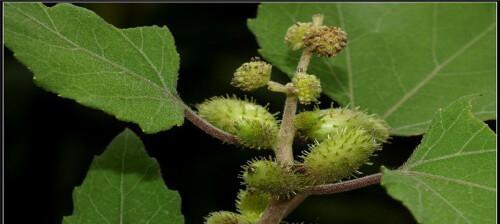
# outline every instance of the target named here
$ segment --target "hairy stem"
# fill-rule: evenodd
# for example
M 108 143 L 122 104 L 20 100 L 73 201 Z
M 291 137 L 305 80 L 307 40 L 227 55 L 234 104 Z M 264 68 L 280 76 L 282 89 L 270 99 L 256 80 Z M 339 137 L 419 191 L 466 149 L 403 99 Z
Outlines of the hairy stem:
M 297 108 L 297 96 L 293 93 L 288 93 L 286 98 L 281 126 L 278 135 L 277 143 L 275 151 L 277 161 L 286 165 L 293 165 L 294 160 L 292 147 L 296 129 L 294 126 L 293 122 Z M 303 201 L 292 198 L 288 200 L 272 200 L 268 205 L 261 218 L 257 224 L 278 224 L 288 214 L 289 210 L 288 208 L 292 205 L 296 207 Z M 302 53 L 300 60 L 297 66 L 296 73 L 302 72 L 306 72 L 312 56 L 312 52 L 305 48 Z M 313 15 L 313 26 L 320 26 L 323 21 L 323 15 L 319 14 Z
M 302 72 L 306 73 L 310 60 L 312 56 L 312 52 L 310 50 L 306 49 L 305 49 L 302 54 L 298 65 L 296 69 L 296 73 Z
M 280 208 L 285 210 L 281 213 L 284 218 L 289 214 L 303 202 L 308 196 L 313 195 L 322 195 L 339 193 L 353 190 L 373 185 L 380 183 L 382 174 L 381 173 L 377 173 L 371 175 L 347 181 L 331 184 L 320 185 L 307 187 L 302 194 L 296 196 L 282 205 L 280 205 Z
M 282 217 L 286 217 L 287 216 L 301 204 L 309 195 L 310 194 L 303 193 L 296 196 L 292 199 L 288 201 L 285 208 L 284 209 L 284 213 L 282 216 Z
M 297 108 L 297 97 L 291 94 L 286 97 L 283 115 L 280 129 L 278 134 L 276 150 L 275 151 L 277 161 L 283 164 L 288 165 L 293 165 L 293 161 L 294 161 L 292 149 L 293 141 L 295 134 L 295 128 L 293 122 Z
M 303 50 L 300 60 L 296 69 L 296 73 L 302 72 L 306 73 L 312 56 L 312 52 L 306 48 L 306 49 Z M 324 16 L 320 14 L 314 14 L 312 18 L 313 22 L 313 26 L 321 26 L 323 22 Z
M 289 90 L 288 89 L 285 85 L 272 81 L 267 82 L 268 90 L 275 92 L 278 92 L 288 94 Z
M 261 217 L 258 223 L 259 224 L 279 224 L 284 216 L 286 215 L 287 207 L 288 207 L 291 200 L 294 200 L 292 199 L 290 200 L 273 200 L 269 203 Z
M 303 191 L 311 195 L 322 195 L 339 193 L 343 192 L 357 189 L 361 188 L 380 183 L 382 174 L 381 173 L 378 173 L 347 181 L 331 184 L 327 184 L 308 187 Z
M 233 144 L 238 144 L 240 143 L 239 139 L 235 136 L 224 131 L 214 126 L 207 121 L 202 118 L 187 105 L 181 100 L 178 100 L 180 103 L 184 108 L 184 114 L 186 118 L 187 119 L 193 124 L 206 133 L 226 143 Z

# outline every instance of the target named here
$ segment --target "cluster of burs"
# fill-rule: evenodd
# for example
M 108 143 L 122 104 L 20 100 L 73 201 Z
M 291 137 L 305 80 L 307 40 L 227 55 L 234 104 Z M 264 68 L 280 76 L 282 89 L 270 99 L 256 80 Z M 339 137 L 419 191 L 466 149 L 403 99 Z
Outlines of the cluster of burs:
M 308 186 L 331 183 L 353 176 L 362 165 L 368 162 L 369 158 L 389 137 L 389 126 L 381 119 L 373 115 L 369 115 L 356 109 L 341 108 L 317 109 L 303 112 L 295 115 L 294 124 L 298 136 L 312 142 L 293 165 L 283 164 L 273 159 L 254 159 L 244 165 L 241 177 L 246 188 L 238 193 L 236 205 L 238 212 L 221 211 L 212 213 L 206 217 L 205 224 L 256 224 L 271 199 L 288 199 L 299 193 Z M 235 97 L 214 97 L 196 106 L 199 115 L 215 126 L 238 137 L 243 147 L 255 149 L 275 149 L 279 130 L 279 122 L 274 114 L 270 113 L 267 108 L 247 99 L 242 100 Z M 332 57 L 338 54 L 347 44 L 347 35 L 341 28 L 299 22 L 289 28 L 285 37 L 285 43 L 293 50 L 305 49 L 317 56 Z M 258 59 L 252 59 L 252 61 L 245 63 L 235 71 L 231 84 L 245 91 L 250 91 L 267 85 L 271 90 L 276 83 L 270 81 L 272 65 Z M 314 75 L 298 71 L 287 85 L 283 85 L 292 90 L 288 95 L 292 94 L 302 104 L 317 103 L 321 92 L 320 80 Z

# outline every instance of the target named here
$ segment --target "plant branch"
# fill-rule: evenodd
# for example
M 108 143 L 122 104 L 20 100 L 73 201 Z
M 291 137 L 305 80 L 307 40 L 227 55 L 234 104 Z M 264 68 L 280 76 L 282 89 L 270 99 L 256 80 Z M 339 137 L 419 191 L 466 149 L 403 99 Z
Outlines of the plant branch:
M 280 129 L 278 134 L 277 141 L 277 145 L 275 151 L 277 161 L 283 164 L 288 165 L 293 165 L 293 160 L 294 162 L 292 147 L 295 134 L 295 127 L 293 122 L 297 108 L 297 96 L 290 94 L 288 94 L 285 103 L 283 115 Z
M 278 224 L 281 222 L 282 218 L 286 216 L 287 208 L 293 199 L 289 200 L 271 200 L 271 201 L 266 208 L 259 221 L 258 220 L 258 224 Z
M 313 195 L 322 195 L 339 193 L 343 192 L 357 189 L 361 188 L 380 183 L 381 178 L 382 174 L 381 173 L 377 173 L 371 175 L 347 181 L 337 183 L 320 185 L 307 187 L 304 191 L 308 194 Z
M 303 193 L 296 196 L 292 199 L 288 201 L 285 208 L 283 209 L 285 210 L 283 215 L 282 216 L 282 217 L 286 217 L 287 216 L 301 204 L 309 195 L 305 193 Z
M 180 105 L 181 104 L 184 108 L 184 113 L 187 120 L 188 120 L 194 125 L 206 133 L 226 143 L 234 144 L 238 144 L 240 143 L 239 139 L 235 136 L 224 131 L 214 126 L 207 121 L 202 118 L 179 98 Z
M 285 205 L 281 205 L 280 208 L 284 209 L 282 216 L 285 217 L 288 215 L 304 201 L 308 196 L 313 195 L 322 195 L 339 193 L 354 190 L 373 185 L 380 183 L 382 173 L 377 173 L 371 175 L 347 181 L 331 184 L 327 184 L 307 187 L 303 192 L 287 202 Z
M 269 91 L 278 92 L 287 94 L 289 93 L 289 89 L 284 85 L 277 82 L 271 81 L 270 80 L 267 84 L 268 88 Z
M 303 50 L 302 54 L 297 67 L 296 69 L 296 73 L 302 72 L 306 73 L 312 56 L 312 52 L 306 48 L 306 49 Z M 323 22 L 324 16 L 321 14 L 314 14 L 312 18 L 313 22 L 313 26 L 321 26 Z

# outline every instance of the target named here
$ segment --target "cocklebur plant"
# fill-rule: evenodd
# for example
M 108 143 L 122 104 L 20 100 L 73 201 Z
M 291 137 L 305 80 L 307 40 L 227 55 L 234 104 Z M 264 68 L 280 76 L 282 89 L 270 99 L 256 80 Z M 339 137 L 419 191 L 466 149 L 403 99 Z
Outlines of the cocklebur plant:
M 309 185 L 333 183 L 351 175 L 359 169 L 389 136 L 389 126 L 382 120 L 359 111 L 342 108 L 304 112 L 293 121 L 295 114 L 285 111 L 280 132 L 276 128 L 272 135 L 258 126 L 235 121 L 243 116 L 260 124 L 269 123 L 276 124 L 264 107 L 259 107 L 240 100 L 232 99 L 232 104 L 224 103 L 225 99 L 211 100 L 199 105 L 198 113 L 204 118 L 223 130 L 240 137 L 244 145 L 251 145 L 255 148 L 272 148 L 278 155 L 280 150 L 290 150 L 291 142 L 281 142 L 287 137 L 282 134 L 297 129 L 316 140 L 316 144 L 310 147 L 308 151 L 301 156 L 304 163 L 296 162 L 292 156 L 286 160 L 277 156 L 276 160 L 272 159 L 254 159 L 244 166 L 241 177 L 247 190 L 269 195 L 272 199 L 277 201 L 290 199 L 302 192 Z M 269 90 L 286 94 L 288 99 L 292 99 L 292 110 L 296 110 L 297 103 L 306 104 L 317 102 L 321 92 L 321 82 L 316 76 L 306 73 L 308 62 L 301 62 L 291 82 L 284 85 L 271 81 L 271 66 L 261 61 L 244 63 L 235 73 L 232 84 L 246 91 L 263 86 L 263 80 L 268 82 Z M 305 46 L 304 52 L 308 58 L 303 60 L 310 60 L 311 54 L 322 56 L 333 57 L 343 49 L 347 41 L 345 32 L 336 27 L 321 26 L 323 15 L 315 15 L 312 23 L 300 22 L 289 27 L 284 39 L 292 50 L 297 50 L 301 46 Z M 261 135 L 255 134 L 243 136 L 232 128 L 239 125 L 250 133 L 264 133 Z M 245 107 L 258 107 L 260 112 L 247 112 Z M 213 223 L 214 215 L 223 213 L 212 213 L 207 219 L 207 223 Z M 277 137 L 276 143 L 270 146 L 269 136 Z M 303 171 L 299 172 L 293 167 L 304 167 Z M 319 44 L 306 43 L 314 40 Z M 262 75 L 264 69 L 266 75 Z M 292 126 L 286 126 L 285 122 Z
M 287 96 L 280 119 L 255 101 L 233 97 L 213 97 L 197 105 L 195 112 L 181 100 L 176 91 L 176 84 L 179 59 L 172 36 L 166 27 L 146 27 L 119 29 L 107 23 L 91 11 L 68 4 L 47 7 L 41 4 L 7 3 L 5 9 L 6 45 L 35 75 L 34 79 L 41 87 L 87 106 L 104 110 L 121 120 L 135 122 L 146 133 L 154 133 L 182 124 L 184 117 L 207 133 L 225 142 L 252 149 L 272 150 L 275 156 L 271 158 L 254 158 L 241 167 L 242 189 L 236 198 L 236 211 L 217 211 L 207 214 L 205 222 L 209 224 L 244 223 L 277 224 L 309 195 L 332 194 L 380 183 L 387 189 L 389 194 L 404 203 L 421 223 L 442 223 L 444 219 L 459 223 L 494 223 L 495 214 L 495 135 L 481 120 L 494 118 L 495 22 L 494 7 L 478 4 L 469 6 L 437 4 L 404 5 L 384 4 L 262 4 L 255 20 L 249 20 L 248 26 L 256 36 L 263 60 L 254 58 L 236 68 L 231 84 L 247 92 L 267 86 L 268 90 Z M 183 223 L 179 194 L 164 187 L 157 162 L 146 154 L 139 138 L 127 130 L 116 138 L 102 155 L 96 157 L 84 182 L 74 193 L 75 209 L 73 215 L 64 218 L 65 223 L 81 222 L 92 223 Z M 425 132 L 422 142 L 404 165 L 392 171 L 382 166 L 382 172 L 361 177 L 358 170 L 395 135 L 417 135 Z M 309 110 L 307 105 L 319 103 L 320 93 L 330 97 L 341 106 Z M 290 76 L 290 82 L 283 84 L 271 80 L 273 70 L 279 69 Z M 298 144 L 299 154 L 293 155 L 292 145 L 297 137 L 304 137 L 310 145 Z M 470 103 L 472 93 L 481 93 L 473 107 Z M 298 104 L 304 105 L 304 110 L 297 113 Z

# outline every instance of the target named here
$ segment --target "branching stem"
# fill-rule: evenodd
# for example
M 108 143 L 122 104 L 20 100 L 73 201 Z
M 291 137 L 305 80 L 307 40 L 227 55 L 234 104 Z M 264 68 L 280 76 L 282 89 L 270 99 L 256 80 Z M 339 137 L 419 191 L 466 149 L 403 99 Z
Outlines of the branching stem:
M 320 185 L 308 187 L 304 190 L 307 194 L 314 195 L 322 195 L 339 193 L 343 192 L 357 189 L 361 188 L 380 183 L 381 178 L 382 174 L 381 173 L 377 173 L 371 175 L 347 181 L 337 183 Z
M 281 126 L 278 135 L 277 143 L 275 151 L 277 161 L 286 165 L 293 165 L 294 160 L 292 147 L 296 129 L 294 126 L 293 122 L 297 108 L 297 96 L 293 93 L 288 93 L 285 102 Z M 268 205 L 261 218 L 257 224 L 279 224 L 288 211 L 288 207 L 293 204 L 299 205 L 302 200 L 294 200 L 293 198 L 289 200 L 272 200 Z M 302 72 L 306 72 L 312 56 L 312 52 L 305 48 L 302 53 L 300 60 L 297 66 L 296 73 Z M 323 15 L 319 14 L 313 15 L 313 26 L 320 26 L 323 21 Z
M 378 173 L 347 181 L 337 183 L 312 186 L 306 187 L 302 193 L 288 200 L 271 200 L 258 223 L 261 224 L 277 224 L 303 202 L 309 195 L 321 195 L 338 193 L 357 189 L 380 183 L 382 173 Z M 284 85 L 270 81 L 267 86 L 271 91 L 284 93 L 288 95 L 285 101 L 283 116 L 277 143 L 275 150 L 277 161 L 283 164 L 290 165 L 294 163 L 292 148 L 296 130 L 293 124 L 293 120 L 297 109 L 297 98 L 295 95 L 295 89 L 290 85 Z M 226 143 L 235 144 L 240 144 L 239 139 L 235 136 L 224 131 L 214 126 L 199 116 L 179 98 L 179 102 L 184 108 L 185 117 L 196 126 L 208 134 Z M 307 72 L 308 66 L 313 53 L 306 49 L 302 53 L 300 60 L 297 66 L 296 73 L 303 72 Z M 321 25 L 323 21 L 323 16 L 319 14 L 313 16 L 313 24 L 317 26 Z
M 307 187 L 302 194 L 296 196 L 285 204 L 281 206 L 284 210 L 282 213 L 282 217 L 285 217 L 289 214 L 303 202 L 308 196 L 313 195 L 322 195 L 339 193 L 353 190 L 373 185 L 380 183 L 382 173 L 377 173 L 371 175 L 347 181 L 331 184 L 319 185 L 315 186 Z
M 271 81 L 267 82 L 268 90 L 275 92 L 279 92 L 281 93 L 288 94 L 289 92 L 288 88 L 284 85 L 277 82 Z

